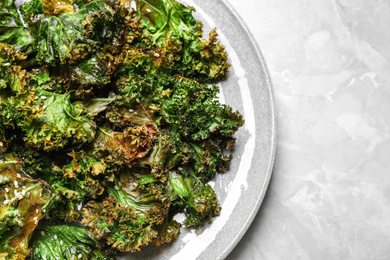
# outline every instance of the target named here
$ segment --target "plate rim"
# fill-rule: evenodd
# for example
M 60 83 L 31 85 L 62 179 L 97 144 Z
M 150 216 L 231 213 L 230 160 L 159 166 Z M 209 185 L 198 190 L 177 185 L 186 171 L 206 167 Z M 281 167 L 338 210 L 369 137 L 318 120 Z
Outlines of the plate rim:
M 271 120 L 272 124 L 271 131 L 271 148 L 270 155 L 268 159 L 267 171 L 264 173 L 265 177 L 265 180 L 259 192 L 260 196 L 256 202 L 254 207 L 247 219 L 247 220 L 231 242 L 221 253 L 218 258 L 218 260 L 224 259 L 233 251 L 244 236 L 253 222 L 260 209 L 266 195 L 268 191 L 269 185 L 272 177 L 274 166 L 276 154 L 277 126 L 276 117 L 276 113 L 275 97 L 273 85 L 266 61 L 261 51 L 259 44 L 255 39 L 251 31 L 245 22 L 232 5 L 226 0 L 221 1 L 236 19 L 239 23 L 239 25 L 243 30 L 243 32 L 247 35 L 249 39 L 251 44 L 254 48 L 264 73 L 265 78 L 266 86 L 268 90 L 270 100 L 269 105 L 271 113 Z

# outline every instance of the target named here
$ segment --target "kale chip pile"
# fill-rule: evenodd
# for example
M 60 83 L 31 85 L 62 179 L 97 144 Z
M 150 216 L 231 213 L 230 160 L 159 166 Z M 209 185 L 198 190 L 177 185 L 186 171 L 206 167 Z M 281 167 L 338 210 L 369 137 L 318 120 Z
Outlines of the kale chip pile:
M 227 172 L 231 158 L 226 152 L 233 149 L 235 140 L 232 136 L 243 124 L 242 116 L 217 100 L 219 89 L 213 84 L 226 78 L 229 65 L 224 47 L 218 44 L 216 30 L 211 30 L 208 40 L 202 39 L 202 24 L 192 16 L 193 8 L 185 6 L 173 0 L 96 0 L 34 0 L 26 1 L 2 0 L 0 4 L 0 259 L 114 259 L 118 253 L 138 251 L 147 244 L 162 245 L 176 239 L 182 225 L 198 228 L 219 214 L 220 209 L 215 192 L 207 183 L 215 174 Z M 182 224 L 174 220 L 174 215 L 181 211 L 186 217 Z

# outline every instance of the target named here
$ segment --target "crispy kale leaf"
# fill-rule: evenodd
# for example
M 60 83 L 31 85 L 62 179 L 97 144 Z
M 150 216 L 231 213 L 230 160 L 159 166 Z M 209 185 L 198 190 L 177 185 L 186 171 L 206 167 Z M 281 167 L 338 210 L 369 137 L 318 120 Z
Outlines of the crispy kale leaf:
M 200 36 L 198 28 L 194 27 L 200 23 L 196 21 L 192 15 L 194 8 L 185 6 L 179 2 L 168 0 L 159 1 L 141 0 L 137 0 L 137 12 L 140 17 L 142 25 L 148 28 L 153 40 L 160 46 L 164 45 L 168 39 L 177 38 L 182 38 L 186 40 L 192 40 Z
M 23 53 L 14 49 L 11 45 L 7 44 L 0 43 L 0 89 L 7 89 L 11 90 L 16 93 L 21 92 L 23 88 L 26 83 L 26 71 L 22 67 L 24 62 L 28 57 Z
M 90 233 L 89 228 L 71 225 L 46 225 L 39 228 L 34 233 L 32 239 L 32 246 L 34 249 L 31 255 L 31 259 L 36 260 L 44 259 L 49 260 L 55 260 L 60 259 L 67 260 L 80 259 L 103 260 L 116 259 L 98 249 L 99 243 Z
M 100 154 L 104 154 L 110 158 L 103 158 L 105 159 L 112 160 L 112 163 L 117 164 L 130 164 L 134 163 L 138 160 L 143 157 L 147 154 L 150 147 L 150 141 L 156 134 L 156 128 L 152 125 L 144 125 L 137 127 L 129 127 L 125 128 L 123 132 L 112 131 L 111 129 L 101 127 L 95 140 L 95 145 L 96 149 L 95 152 L 99 152 Z
M 157 234 L 152 230 L 150 225 L 144 216 L 140 216 L 135 208 L 127 207 L 124 202 L 118 201 L 113 197 L 109 197 L 100 203 L 93 201 L 89 202 L 84 209 L 82 224 L 90 226 L 92 229 L 92 234 L 97 238 L 106 241 L 107 244 L 122 252 L 133 252 L 138 250 L 143 246 L 147 245 Z
M 43 212 L 51 201 L 54 196 L 44 181 L 32 179 L 22 172 L 22 162 L 17 158 L 9 154 L 5 154 L 0 159 L 0 255 L 6 259 L 24 259 L 30 252 L 28 245 L 32 233 L 43 216 Z
M 24 22 L 18 11 L 17 7 L 14 2 L 14 0 L 5 0 L 0 2 L 0 42 L 2 43 L 9 44 L 18 49 L 28 54 L 34 51 L 34 38 L 32 35 L 32 33 Z
M 157 46 L 161 47 L 163 53 L 171 59 L 174 64 L 173 70 L 183 76 L 193 78 L 200 82 L 209 82 L 225 78 L 230 65 L 227 61 L 227 54 L 222 46 L 217 41 L 217 34 L 215 30 L 209 33 L 209 40 L 202 39 L 202 24 L 194 19 L 192 15 L 194 8 L 185 6 L 173 0 L 162 0 L 158 1 L 142 0 L 137 0 L 137 13 L 145 33 L 149 34 Z
M 61 148 L 71 139 L 79 140 L 84 142 L 93 140 L 95 133 L 96 126 L 93 120 L 93 114 L 90 114 L 81 103 L 77 102 L 72 103 L 71 98 L 73 93 L 58 94 L 42 90 L 38 90 L 36 93 L 36 100 L 32 103 L 42 103 L 44 112 L 44 114 L 27 125 L 21 127 L 26 130 L 26 141 L 38 147 L 42 147 L 47 150 Z
M 179 234 L 179 224 L 170 218 L 166 218 L 168 215 L 170 204 L 170 198 L 163 183 L 149 183 L 144 185 L 137 183 L 137 177 L 130 172 L 121 175 L 121 180 L 114 183 L 116 185 L 107 187 L 108 193 L 108 197 L 101 202 L 91 201 L 83 208 L 83 217 L 82 224 L 90 226 L 92 230 L 92 234 L 99 239 L 103 239 L 110 245 L 120 251 L 125 252 L 133 252 L 150 243 L 159 244 L 169 242 Z
M 31 24 L 43 14 L 44 7 L 45 7 L 43 2 L 41 1 L 43 0 L 32 0 L 28 2 L 23 4 L 20 8 L 20 12 L 22 15 L 23 19 L 27 24 Z
M 59 7 L 58 2 L 65 2 L 63 1 L 45 1 L 44 16 L 31 25 L 37 47 L 37 59 L 41 62 L 52 65 L 72 63 L 78 59 L 82 59 L 102 44 L 105 41 L 98 41 L 99 37 L 107 37 L 110 35 L 101 35 L 109 32 L 109 25 L 113 26 L 113 23 L 110 23 L 113 19 L 114 10 L 102 0 L 100 1 L 94 1 L 84 6 L 79 10 L 76 13 L 72 5 L 67 4 Z
M 211 221 L 214 217 L 219 215 L 220 209 L 216 194 L 209 184 L 204 184 L 190 169 L 185 168 L 181 168 L 177 171 L 171 171 L 169 175 L 169 185 L 172 204 L 179 206 L 185 209 L 186 218 L 184 224 L 188 227 L 199 226 L 203 224 L 205 220 Z
M 96 125 L 93 120 L 94 114 L 88 111 L 81 102 L 72 102 L 72 92 L 60 94 L 37 89 L 27 88 L 24 93 L 9 97 L 3 105 L 2 115 L 8 124 L 20 127 L 25 133 L 25 141 L 30 145 L 47 150 L 60 149 L 70 142 L 80 142 L 92 141 L 95 135 L 96 129 Z

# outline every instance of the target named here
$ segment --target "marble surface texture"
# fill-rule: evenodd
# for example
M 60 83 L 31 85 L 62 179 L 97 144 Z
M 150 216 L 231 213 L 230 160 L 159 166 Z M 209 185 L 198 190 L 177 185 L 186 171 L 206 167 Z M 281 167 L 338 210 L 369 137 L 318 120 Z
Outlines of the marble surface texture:
M 390 27 L 390 0 L 227 0 L 244 20 L 258 43 L 267 63 L 273 83 L 277 113 L 278 132 L 277 151 L 273 175 L 264 201 L 253 223 L 239 244 L 226 260 L 291 259 L 366 259 L 385 260 L 390 259 Z

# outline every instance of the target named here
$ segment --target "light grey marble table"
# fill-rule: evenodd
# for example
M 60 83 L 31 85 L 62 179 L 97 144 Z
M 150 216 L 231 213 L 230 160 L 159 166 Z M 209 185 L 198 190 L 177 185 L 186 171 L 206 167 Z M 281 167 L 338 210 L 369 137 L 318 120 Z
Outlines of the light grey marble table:
M 289 259 L 390 259 L 390 0 L 227 0 L 237 11 L 252 32 L 262 51 L 267 63 L 274 87 L 278 127 L 277 153 L 272 179 L 265 199 L 253 223 L 242 240 L 229 256 L 228 260 Z

